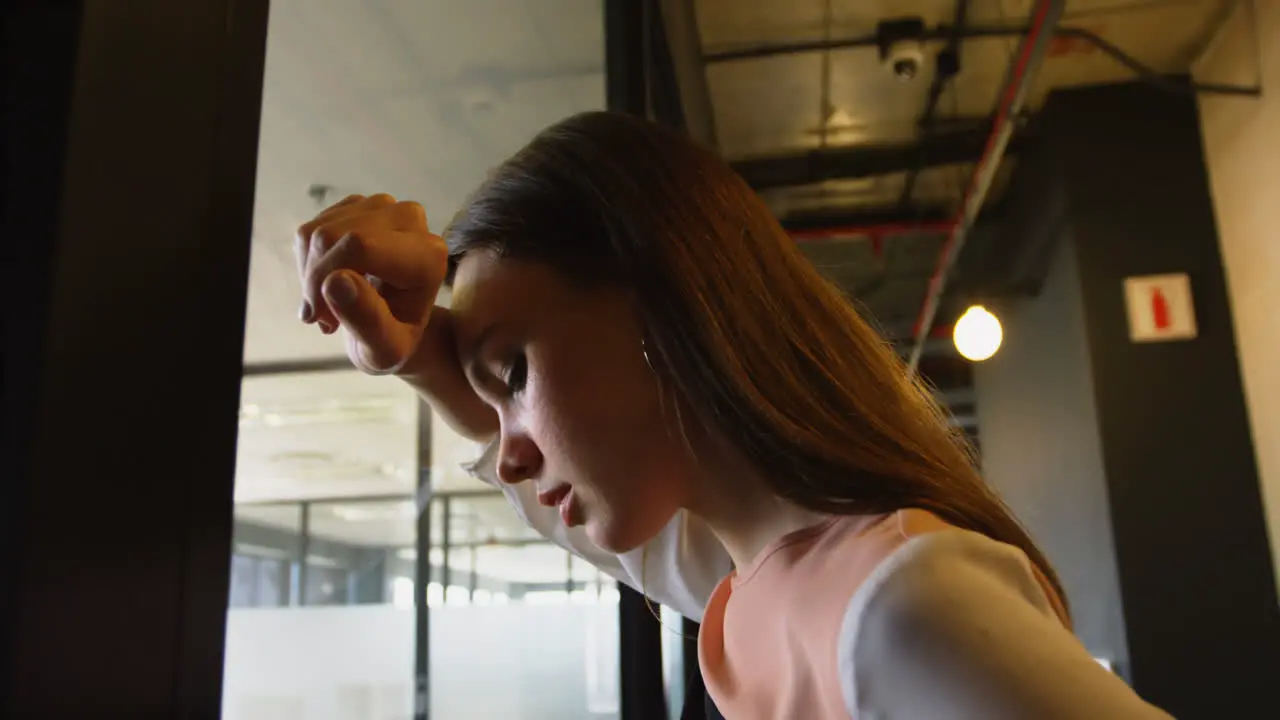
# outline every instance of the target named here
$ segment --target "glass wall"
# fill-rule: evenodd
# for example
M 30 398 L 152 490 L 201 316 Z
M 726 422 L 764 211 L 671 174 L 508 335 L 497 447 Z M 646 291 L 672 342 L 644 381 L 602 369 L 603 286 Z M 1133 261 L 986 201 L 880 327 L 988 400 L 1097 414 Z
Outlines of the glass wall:
M 429 611 L 430 706 L 432 718 L 616 718 L 618 705 L 618 591 L 613 581 L 527 528 L 498 491 L 463 473 L 458 462 L 478 450 L 437 422 L 421 434 L 419 404 L 411 390 L 396 381 L 337 370 L 252 376 L 244 379 L 224 697 L 224 718 L 404 718 L 414 714 L 414 626 Z M 422 461 L 432 477 L 434 492 L 420 495 L 415 486 Z M 418 536 L 419 496 L 430 518 L 430 542 Z M 414 608 L 415 586 L 425 580 L 427 608 Z M 427 578 L 419 578 L 419 552 L 427 552 Z
M 349 369 L 341 336 L 326 336 L 296 320 L 300 297 L 292 248 L 294 228 L 346 194 L 386 192 L 423 203 L 432 229 L 439 232 L 485 173 L 552 121 L 604 103 L 603 22 L 599 0 L 486 0 L 462 4 L 443 0 L 272 0 L 263 104 L 236 486 L 235 530 L 224 680 L 224 719 L 299 719 L 610 718 L 618 712 L 618 592 L 612 581 L 529 531 L 497 492 L 460 470 L 478 451 L 428 415 L 410 389 L 393 379 L 368 377 Z M 420 628 L 429 628 L 429 663 L 420 663 Z

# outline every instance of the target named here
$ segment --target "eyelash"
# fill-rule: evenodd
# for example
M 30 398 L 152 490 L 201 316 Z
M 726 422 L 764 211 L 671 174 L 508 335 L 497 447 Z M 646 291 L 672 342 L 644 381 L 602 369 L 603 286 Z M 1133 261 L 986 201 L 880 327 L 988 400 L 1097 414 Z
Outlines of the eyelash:
M 517 394 L 523 390 L 527 380 L 527 360 L 523 354 L 519 354 L 506 364 L 503 369 L 503 377 L 508 389 L 513 395 Z

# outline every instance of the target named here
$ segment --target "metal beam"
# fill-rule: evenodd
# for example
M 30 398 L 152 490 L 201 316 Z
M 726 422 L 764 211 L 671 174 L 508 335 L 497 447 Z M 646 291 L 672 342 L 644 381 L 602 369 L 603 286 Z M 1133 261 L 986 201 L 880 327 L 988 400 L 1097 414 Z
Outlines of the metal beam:
M 661 16 L 658 0 L 639 0 L 638 4 L 644 9 L 644 38 L 647 111 L 650 118 L 659 124 L 672 128 L 683 130 L 686 126 L 685 110 L 665 24 Z
M 829 180 L 869 177 L 907 171 L 917 167 L 921 158 L 926 158 L 925 167 L 975 162 L 982 156 L 989 133 L 989 126 L 970 130 L 936 134 L 917 143 L 855 145 L 850 147 L 822 149 L 793 154 L 752 158 L 733 161 L 732 166 L 755 190 L 804 185 Z M 1021 139 L 1015 138 L 1007 152 L 1016 151 Z
M 914 206 L 903 209 L 895 207 L 872 207 L 852 211 L 846 210 L 791 213 L 779 218 L 784 230 L 797 235 L 810 236 L 824 232 L 841 232 L 845 229 L 862 228 L 872 231 L 878 229 L 881 236 L 898 234 L 905 228 L 917 233 L 938 232 L 939 225 L 948 224 L 953 217 L 953 211 L 941 206 Z M 1001 202 L 986 208 L 981 212 L 975 228 L 983 231 L 999 226 L 1007 220 L 1006 203 Z
M 702 52 L 701 38 L 693 3 L 686 0 L 657 0 L 661 28 L 664 33 L 672 71 L 680 100 L 685 130 L 690 136 L 707 147 L 716 148 L 718 143 L 713 110 Z
M 606 84 L 606 106 L 610 111 L 623 112 L 643 117 L 648 115 L 648 79 L 646 75 L 645 33 L 644 28 L 645 8 L 642 3 L 629 0 L 607 0 L 604 4 L 604 33 Z
M 246 377 L 308 373 L 330 372 L 356 369 L 349 359 L 344 356 L 333 356 L 307 359 L 250 363 L 244 365 L 242 374 Z
M 950 220 L 952 213 L 942 206 L 919 206 L 905 209 L 895 206 L 886 207 L 861 208 L 856 210 L 830 210 L 790 213 L 779 218 L 780 223 L 788 232 L 800 232 L 815 231 L 835 227 L 899 225 L 917 223 L 930 224 Z

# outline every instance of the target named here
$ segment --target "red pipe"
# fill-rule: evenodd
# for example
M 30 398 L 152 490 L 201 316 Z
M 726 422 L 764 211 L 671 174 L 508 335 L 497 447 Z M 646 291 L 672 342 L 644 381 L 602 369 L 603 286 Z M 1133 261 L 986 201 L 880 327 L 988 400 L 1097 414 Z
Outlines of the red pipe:
M 789 231 L 789 235 L 797 242 L 809 242 L 858 237 L 882 238 L 883 237 L 916 233 L 939 233 L 950 232 L 955 224 L 953 220 L 942 221 L 886 223 L 882 224 L 858 226 L 840 226 Z
M 961 203 L 951 222 L 951 228 L 940 252 L 936 267 L 930 279 L 925 300 L 917 316 L 913 333 L 917 338 L 917 346 L 912 349 L 911 364 L 913 368 L 919 359 L 923 338 L 929 334 L 945 284 L 956 244 L 962 242 L 965 231 L 965 213 L 976 192 L 986 192 L 982 178 L 987 165 L 992 161 L 999 162 L 1000 158 L 994 157 L 1002 130 L 1011 120 L 1010 115 L 1018 101 L 1018 96 L 1038 41 L 1044 32 L 1050 9 L 1054 4 L 1053 0 L 1040 0 L 1035 10 L 1030 28 L 1023 42 L 999 101 L 997 113 L 982 154 L 975 166 Z

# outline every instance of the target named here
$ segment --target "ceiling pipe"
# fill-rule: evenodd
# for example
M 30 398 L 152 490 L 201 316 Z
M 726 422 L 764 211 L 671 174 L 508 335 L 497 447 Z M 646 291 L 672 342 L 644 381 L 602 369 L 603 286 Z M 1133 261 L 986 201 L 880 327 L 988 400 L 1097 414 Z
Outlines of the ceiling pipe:
M 925 109 L 917 125 L 922 136 L 927 137 L 933 133 L 936 124 L 938 104 L 946 87 L 961 70 L 960 52 L 964 28 L 967 22 L 969 5 L 968 0 L 957 0 L 952 31 L 943 49 L 935 56 L 934 75 L 929 88 Z M 915 165 L 906 177 L 899 201 L 900 206 L 907 206 L 911 201 L 919 175 L 926 165 L 925 144 L 921 143 L 921 149 Z
M 883 258 L 884 240 L 888 237 L 921 234 L 935 235 L 948 232 L 954 224 L 949 221 L 928 221 L 906 222 L 851 226 L 836 226 L 821 228 L 790 230 L 789 235 L 796 243 L 817 243 L 845 239 L 864 238 L 869 240 L 872 246 L 873 256 L 879 260 Z M 881 281 L 885 271 L 881 267 Z M 858 292 L 866 292 L 865 287 Z
M 989 191 L 993 179 L 1016 124 L 1016 118 L 1027 96 L 1063 12 L 1065 0 L 1038 0 L 1027 33 L 1023 37 L 1001 93 L 995 119 L 983 155 L 976 164 L 962 203 L 940 254 L 936 270 L 930 280 L 925 300 L 916 323 L 913 345 L 908 360 L 910 371 L 916 371 L 938 311 L 948 278 Z
M 798 242 L 814 242 L 858 237 L 879 238 L 912 234 L 936 234 L 949 232 L 955 223 L 951 220 L 939 221 L 903 222 L 853 226 L 840 226 L 806 229 L 797 229 L 789 231 L 791 238 Z

